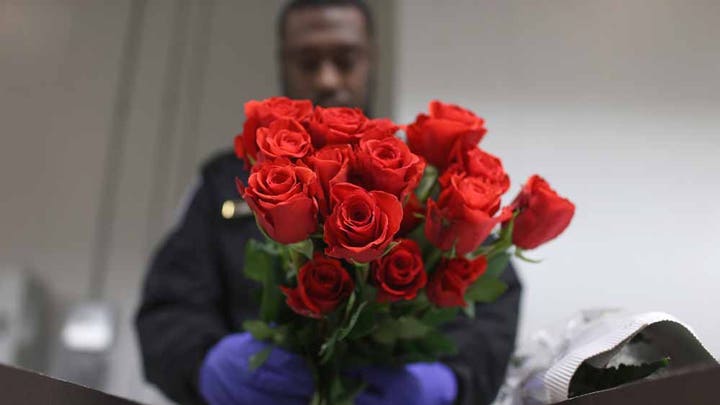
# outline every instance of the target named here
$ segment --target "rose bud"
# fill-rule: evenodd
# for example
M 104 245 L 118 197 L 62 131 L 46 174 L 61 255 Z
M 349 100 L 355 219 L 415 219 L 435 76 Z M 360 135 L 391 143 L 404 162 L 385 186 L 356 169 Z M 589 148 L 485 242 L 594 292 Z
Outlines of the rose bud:
M 463 255 L 473 251 L 489 236 L 495 226 L 502 219 L 493 217 L 500 207 L 501 188 L 478 178 L 460 175 L 455 175 L 449 179 L 448 186 L 441 192 L 437 202 L 428 199 L 425 229 L 425 235 L 432 244 L 442 250 L 449 251 L 454 245 L 457 255 Z
M 364 125 L 362 129 L 362 139 L 383 139 L 389 137 L 393 137 L 400 128 L 399 126 L 389 119 L 385 118 L 381 118 L 377 119 L 369 119 Z
M 478 117 L 468 110 L 455 105 L 442 103 L 438 101 L 431 101 L 429 105 L 429 115 L 423 114 L 418 115 L 415 122 L 407 126 L 406 132 L 409 146 L 412 151 L 426 159 L 428 163 L 435 166 L 442 171 L 448 166 L 453 155 L 478 144 L 486 132 L 484 119 Z
M 323 198 L 319 201 L 321 213 L 325 216 L 329 214 L 329 210 L 330 192 L 332 185 L 342 182 L 347 182 L 350 168 L 351 155 L 353 153 L 351 145 L 329 145 L 318 150 L 313 154 L 305 159 L 309 167 L 313 169 L 318 177 L 323 193 Z
M 405 143 L 396 137 L 388 137 L 383 139 L 363 139 L 360 143 L 357 154 L 354 160 L 353 171 L 358 179 L 359 183 L 369 190 L 380 190 L 393 194 L 401 201 L 414 190 L 422 178 L 425 164 L 421 158 L 411 152 Z
M 293 100 L 286 97 L 274 97 L 259 101 L 251 100 L 244 105 L 246 119 L 243 128 L 243 132 L 235 138 L 235 151 L 238 158 L 245 159 L 246 167 L 250 167 L 257 159 L 258 148 L 256 136 L 258 128 L 267 127 L 275 120 L 283 118 L 291 118 L 296 120 L 303 124 L 309 120 L 313 112 L 313 108 L 312 103 L 308 100 Z
M 246 187 L 236 181 L 240 194 L 255 214 L 259 224 L 269 237 L 280 243 L 287 244 L 299 242 L 307 238 L 317 227 L 317 216 L 318 206 L 315 198 L 321 191 L 315 174 L 311 169 L 294 165 L 285 159 L 279 159 L 275 161 L 259 163 L 253 169 Z
M 414 298 L 419 290 L 425 286 L 427 278 L 423 263 L 420 249 L 415 241 L 407 239 L 400 239 L 398 244 L 388 253 L 372 264 L 372 279 L 378 290 L 377 299 L 382 302 L 405 300 L 410 300 Z
M 361 110 L 357 108 L 341 107 L 332 107 L 326 108 L 320 107 L 316 107 L 315 112 L 309 124 L 311 134 L 313 141 L 313 145 L 317 148 L 327 145 L 336 144 L 357 144 L 364 133 L 364 129 L 368 119 Z
M 467 304 L 464 298 L 465 293 L 468 287 L 480 277 L 487 270 L 487 260 L 485 256 L 480 256 L 472 261 L 462 257 L 451 259 L 444 259 L 430 277 L 426 290 L 429 300 L 439 307 L 465 307 Z
M 509 177 L 503 167 L 500 159 L 476 146 L 471 147 L 471 148 L 456 154 L 455 162 L 451 164 L 439 179 L 440 184 L 444 187 L 447 187 L 450 179 L 453 175 L 464 174 L 468 176 L 481 178 L 486 182 L 497 185 L 502 195 L 509 189 L 510 183 Z
M 331 194 L 332 212 L 324 224 L 324 239 L 328 246 L 326 252 L 327 256 L 365 263 L 372 261 L 380 257 L 392 240 L 399 229 L 403 214 L 402 206 L 398 199 L 391 194 L 381 191 L 367 191 L 359 186 L 348 183 L 339 183 L 332 187 Z
M 513 244 L 522 249 L 533 249 L 559 236 L 569 225 L 574 215 L 575 207 L 571 201 L 558 195 L 543 178 L 534 174 L 525 184 L 519 194 L 510 206 L 519 212 L 514 222 L 513 235 Z
M 354 289 L 354 282 L 342 265 L 340 261 L 322 256 L 322 254 L 315 253 L 313 260 L 307 262 L 299 269 L 297 277 L 298 286 L 294 288 L 280 287 L 287 298 L 286 302 L 293 311 L 301 315 L 314 318 L 319 318 L 331 312 L 347 299 Z
M 257 130 L 257 144 L 260 150 L 259 156 L 259 160 L 267 159 L 271 160 L 283 157 L 290 159 L 300 159 L 307 155 L 312 149 L 311 139 L 304 127 L 296 120 L 287 118 L 283 118 L 274 121 L 267 127 L 262 127 Z

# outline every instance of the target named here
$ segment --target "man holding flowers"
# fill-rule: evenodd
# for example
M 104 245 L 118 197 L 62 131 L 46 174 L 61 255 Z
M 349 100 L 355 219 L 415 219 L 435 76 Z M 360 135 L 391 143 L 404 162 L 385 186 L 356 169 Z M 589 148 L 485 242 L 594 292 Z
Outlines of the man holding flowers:
M 498 274 L 505 291 L 492 302 L 467 303 L 467 291 L 488 269 L 488 256 L 483 244 L 495 228 L 509 229 L 507 244 L 530 250 L 562 233 L 572 217 L 573 204 L 557 195 L 539 175 L 530 179 L 510 207 L 500 208 L 500 196 L 509 189 L 509 179 L 497 158 L 477 147 L 486 132 L 483 119 L 460 107 L 435 101 L 406 128 L 407 144 L 395 136 L 401 127 L 385 119 L 368 119 L 360 108 L 367 110 L 375 58 L 372 21 L 364 3 L 350 0 L 294 1 L 286 6 L 280 21 L 281 58 L 285 92 L 294 99 L 279 97 L 246 103 L 244 131 L 235 139 L 235 154 L 221 154 L 202 167 L 202 181 L 180 223 L 157 252 L 147 278 L 137 324 L 147 378 L 180 403 L 239 404 L 307 404 L 313 400 L 313 370 L 301 356 L 259 340 L 243 330 L 261 309 L 255 298 L 263 289 L 245 268 L 248 241 L 268 239 L 280 248 L 309 242 L 312 253 L 304 259 L 291 249 L 282 252 L 289 261 L 291 283 L 275 280 L 293 317 L 323 322 L 343 307 L 349 311 L 364 282 L 378 308 L 423 299 L 427 308 L 464 308 L 475 316 L 458 315 L 441 326 L 458 350 L 435 361 L 408 362 L 401 366 L 366 365 L 341 371 L 364 382 L 356 404 L 490 404 L 499 389 L 515 341 L 521 288 L 514 270 L 506 261 Z M 236 200 L 238 192 L 254 215 L 220 215 L 223 202 Z M 269 323 L 268 336 L 281 331 L 284 318 Z M 424 183 L 431 166 L 437 175 L 428 185 Z M 428 248 L 441 253 L 432 257 L 423 257 Z

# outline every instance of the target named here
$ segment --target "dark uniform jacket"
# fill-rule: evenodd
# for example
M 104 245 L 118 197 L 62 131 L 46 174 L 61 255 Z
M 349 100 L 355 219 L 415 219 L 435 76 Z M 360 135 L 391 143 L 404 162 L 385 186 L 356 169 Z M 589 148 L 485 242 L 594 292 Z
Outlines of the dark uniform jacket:
M 220 214 L 224 201 L 239 199 L 233 179 L 238 177 L 244 181 L 248 178 L 242 162 L 231 153 L 224 153 L 210 160 L 202 169 L 201 181 L 180 221 L 156 252 L 145 281 L 141 305 L 137 314 L 136 322 L 146 378 L 174 400 L 184 404 L 203 404 L 197 389 L 198 372 L 207 350 L 226 335 L 239 332 L 244 320 L 256 318 L 258 307 L 253 297 L 258 285 L 243 276 L 244 250 L 245 242 L 251 238 L 263 240 L 251 215 L 227 220 Z M 502 276 L 510 288 L 500 299 L 491 304 L 478 305 L 475 319 L 459 318 L 445 328 L 458 345 L 460 354 L 442 361 L 454 370 L 458 378 L 461 404 L 487 404 L 493 400 L 503 379 L 516 336 L 521 289 L 515 270 L 510 266 Z

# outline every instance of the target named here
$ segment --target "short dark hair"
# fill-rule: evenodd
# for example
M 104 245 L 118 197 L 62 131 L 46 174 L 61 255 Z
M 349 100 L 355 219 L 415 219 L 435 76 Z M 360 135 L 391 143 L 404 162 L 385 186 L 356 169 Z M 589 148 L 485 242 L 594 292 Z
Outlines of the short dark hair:
M 290 12 L 309 7 L 332 7 L 341 6 L 354 7 L 361 12 L 365 20 L 366 30 L 369 37 L 372 38 L 374 34 L 374 25 L 372 15 L 366 2 L 362 0 L 292 0 L 287 2 L 280 12 L 278 20 L 278 34 L 281 41 L 285 38 L 287 19 Z

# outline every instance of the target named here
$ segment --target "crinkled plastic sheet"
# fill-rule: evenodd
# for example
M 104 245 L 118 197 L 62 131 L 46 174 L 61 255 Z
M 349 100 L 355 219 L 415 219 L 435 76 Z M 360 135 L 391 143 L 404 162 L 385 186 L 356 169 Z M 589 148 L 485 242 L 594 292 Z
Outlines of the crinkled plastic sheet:
M 672 359 L 668 370 L 698 363 L 717 362 L 704 347 L 689 327 L 670 315 L 662 312 L 653 312 L 634 314 L 612 309 L 598 310 L 584 311 L 566 320 L 537 331 L 519 346 L 511 361 L 506 380 L 496 400 L 495 405 L 533 405 L 553 403 L 567 399 L 571 380 L 578 367 L 584 362 L 597 367 L 606 367 L 621 364 L 635 364 L 654 360 L 667 355 Z M 641 331 L 645 338 L 641 344 L 627 345 Z

